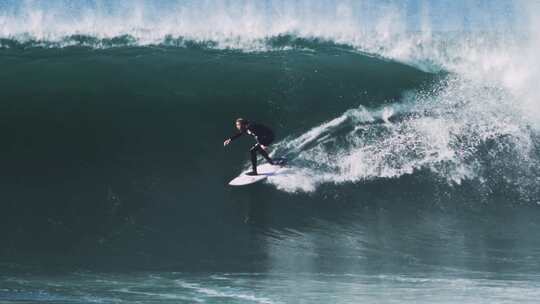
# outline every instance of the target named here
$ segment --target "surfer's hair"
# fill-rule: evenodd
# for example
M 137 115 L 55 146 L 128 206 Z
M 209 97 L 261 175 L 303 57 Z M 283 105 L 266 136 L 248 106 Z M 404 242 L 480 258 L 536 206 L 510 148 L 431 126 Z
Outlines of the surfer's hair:
M 245 119 L 241 118 L 237 118 L 239 119 L 236 119 L 236 123 L 238 123 L 242 126 L 244 126 L 248 125 L 249 121 Z

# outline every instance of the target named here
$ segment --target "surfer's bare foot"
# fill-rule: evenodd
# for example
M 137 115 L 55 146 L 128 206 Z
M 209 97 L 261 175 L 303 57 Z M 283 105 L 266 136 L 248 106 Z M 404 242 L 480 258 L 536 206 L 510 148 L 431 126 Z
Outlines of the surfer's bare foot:
M 255 176 L 259 174 L 255 171 L 251 171 L 251 172 L 246 173 L 246 175 L 251 176 Z

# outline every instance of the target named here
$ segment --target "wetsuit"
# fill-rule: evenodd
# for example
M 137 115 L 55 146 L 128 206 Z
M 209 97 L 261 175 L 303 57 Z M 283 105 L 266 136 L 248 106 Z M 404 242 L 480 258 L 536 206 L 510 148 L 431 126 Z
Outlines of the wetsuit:
M 257 142 L 250 150 L 252 167 L 253 172 L 257 173 L 257 153 L 261 154 L 270 164 L 274 163 L 265 150 L 260 145 L 266 146 L 270 145 L 274 139 L 274 135 L 273 131 L 269 128 L 261 124 L 255 123 L 249 123 L 243 131 L 236 134 L 229 139 L 234 140 L 241 136 L 245 133 L 254 137 Z

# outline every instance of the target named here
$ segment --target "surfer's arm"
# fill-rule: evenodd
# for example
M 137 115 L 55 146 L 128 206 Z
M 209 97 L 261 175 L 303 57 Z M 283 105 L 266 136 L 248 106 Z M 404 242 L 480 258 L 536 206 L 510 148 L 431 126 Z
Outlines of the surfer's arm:
M 243 135 L 243 132 L 239 132 L 237 133 L 228 139 L 230 139 L 230 141 L 232 141 Z
M 226 146 L 232 141 L 243 135 L 243 132 L 240 132 L 236 134 L 229 138 L 224 141 L 224 146 Z

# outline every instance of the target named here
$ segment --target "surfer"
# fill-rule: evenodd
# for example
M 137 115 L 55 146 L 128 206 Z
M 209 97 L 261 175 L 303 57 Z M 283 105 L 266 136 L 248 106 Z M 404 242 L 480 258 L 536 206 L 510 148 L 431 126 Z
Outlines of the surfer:
M 235 123 L 236 127 L 239 132 L 233 136 L 229 138 L 224 141 L 224 146 L 227 146 L 232 141 L 241 136 L 245 133 L 254 137 L 257 143 L 250 149 L 252 168 L 251 172 L 245 173 L 248 175 L 258 175 L 257 170 L 257 153 L 261 154 L 270 164 L 274 165 L 274 161 L 269 157 L 267 150 L 269 145 L 273 142 L 274 138 L 274 134 L 272 130 L 266 126 L 258 123 L 250 122 L 247 120 L 242 118 L 238 118 Z

